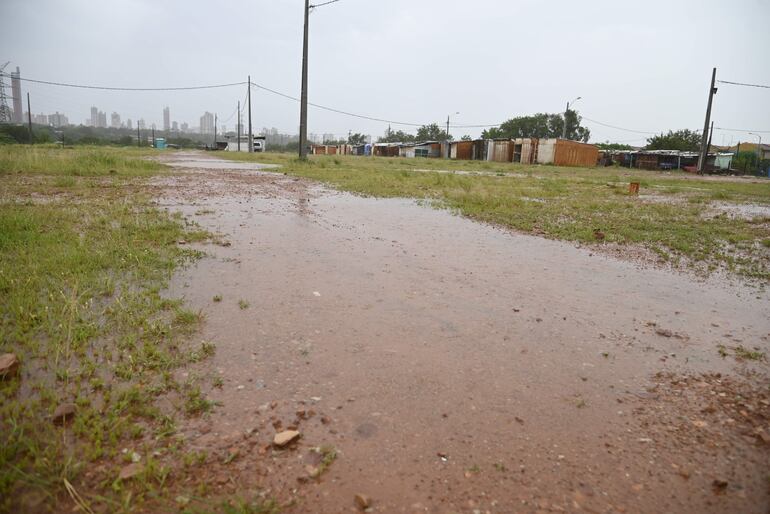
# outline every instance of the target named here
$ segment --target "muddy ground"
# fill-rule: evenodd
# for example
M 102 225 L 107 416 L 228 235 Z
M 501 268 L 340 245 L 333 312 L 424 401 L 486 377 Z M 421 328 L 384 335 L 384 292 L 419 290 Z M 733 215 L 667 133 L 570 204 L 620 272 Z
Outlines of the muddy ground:
M 372 512 L 720 512 L 765 513 L 770 506 L 770 385 L 767 360 L 746 358 L 745 350 L 770 351 L 770 304 L 767 291 L 717 278 L 702 280 L 563 243 L 492 228 L 409 200 L 360 198 L 244 163 L 227 163 L 196 152 L 170 156 L 180 174 L 154 182 L 159 204 L 223 235 L 225 246 L 202 245 L 208 256 L 176 276 L 170 291 L 207 316 L 200 339 L 216 342 L 216 355 L 189 372 L 204 377 L 208 396 L 221 403 L 210 415 L 189 420 L 181 428 L 191 447 L 213 455 L 200 474 L 219 496 L 262 494 L 279 499 L 289 512 L 356 512 L 355 494 L 370 496 Z M 292 426 L 302 433 L 299 442 L 282 451 L 270 446 L 275 434 Z M 337 459 L 324 470 L 318 448 L 337 451 Z

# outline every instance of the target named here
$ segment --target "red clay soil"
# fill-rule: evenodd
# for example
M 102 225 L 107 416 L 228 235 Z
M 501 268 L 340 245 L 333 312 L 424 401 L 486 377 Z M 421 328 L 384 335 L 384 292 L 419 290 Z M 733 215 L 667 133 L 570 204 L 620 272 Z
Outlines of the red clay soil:
M 327 189 L 315 183 L 189 153 L 175 158 L 180 174 L 155 183 L 161 204 L 224 236 L 227 246 L 202 245 L 208 256 L 177 275 L 168 294 L 181 296 L 207 316 L 201 339 L 216 343 L 216 354 L 191 372 L 204 377 L 208 396 L 221 403 L 210 415 L 189 420 L 181 427 L 191 447 L 219 457 L 201 469 L 201 476 L 220 497 L 261 493 L 289 505 L 286 512 L 355 512 L 357 493 L 371 498 L 370 512 L 490 512 L 767 513 L 770 506 L 770 381 L 766 360 L 741 359 L 734 348 L 770 350 L 769 293 L 719 279 L 697 280 L 685 274 L 646 267 L 568 244 L 501 230 L 405 200 L 361 198 Z M 276 433 L 289 428 L 300 430 L 301 438 L 284 450 L 270 446 Z M 318 447 L 334 448 L 338 458 L 324 470 Z M 217 374 L 224 380 L 221 389 L 210 384 Z

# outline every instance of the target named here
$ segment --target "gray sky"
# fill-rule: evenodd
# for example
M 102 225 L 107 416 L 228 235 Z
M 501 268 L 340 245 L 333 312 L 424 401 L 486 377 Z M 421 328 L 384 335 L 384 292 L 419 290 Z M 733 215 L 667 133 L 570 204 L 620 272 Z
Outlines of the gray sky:
M 316 10 L 311 16 L 309 100 L 329 107 L 398 121 L 445 124 L 447 113 L 461 112 L 452 119 L 456 125 L 492 124 L 526 113 L 563 111 L 566 101 L 582 95 L 575 107 L 585 118 L 642 132 L 702 127 L 711 68 L 718 67 L 718 79 L 770 85 L 770 0 L 680 0 L 633 2 L 617 0 L 473 0 L 342 0 Z M 0 8 L 0 59 L 21 67 L 23 76 L 45 80 L 111 86 L 148 87 L 181 86 L 245 81 L 249 72 L 256 83 L 299 97 L 303 0 L 222 0 L 214 3 L 195 0 L 2 0 Z M 221 122 L 233 128 L 236 101 L 245 97 L 245 87 L 189 92 L 97 92 L 23 83 L 23 90 L 31 92 L 33 113 L 62 111 L 76 124 L 88 118 L 91 104 L 135 121 L 141 117 L 162 126 L 162 108 L 168 104 L 173 120 L 196 126 L 203 111 L 218 112 Z M 770 143 L 770 90 L 722 85 L 715 100 L 713 119 L 718 127 L 768 131 L 762 136 Z M 253 125 L 297 132 L 299 104 L 263 91 L 253 93 Z M 310 108 L 309 132 L 344 134 L 351 130 L 379 136 L 388 125 Z M 593 139 L 643 144 L 646 135 L 609 128 L 584 119 Z M 753 136 L 733 131 L 716 131 L 714 144 L 751 140 Z M 452 128 L 453 135 L 479 135 L 481 128 Z M 393 124 L 393 129 L 416 130 Z

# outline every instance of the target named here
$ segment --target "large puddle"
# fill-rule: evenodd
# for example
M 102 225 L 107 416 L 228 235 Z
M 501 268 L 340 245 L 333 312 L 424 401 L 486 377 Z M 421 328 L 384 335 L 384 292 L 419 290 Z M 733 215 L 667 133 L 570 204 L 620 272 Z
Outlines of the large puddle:
M 769 352 L 768 294 L 718 280 L 696 281 L 684 274 L 648 269 L 567 244 L 508 232 L 401 199 L 369 199 L 331 191 L 307 181 L 259 171 L 261 167 L 190 156 L 173 163 L 184 173 L 156 185 L 163 190 L 162 204 L 225 236 L 230 246 L 204 246 L 209 256 L 176 277 L 170 291 L 207 315 L 202 339 L 216 342 L 217 353 L 199 372 L 221 374 L 223 387 L 207 393 L 222 404 L 209 418 L 191 422 L 185 429 L 188 440 L 202 448 L 225 449 L 251 437 L 259 447 L 270 441 L 276 430 L 295 425 L 304 435 L 296 451 L 257 454 L 232 473 L 267 470 L 250 478 L 280 497 L 298 497 L 297 512 L 337 512 L 351 510 L 357 492 L 371 496 L 377 512 L 523 512 L 591 509 L 598 512 L 764 512 L 767 508 L 767 449 L 756 450 L 737 433 L 703 434 L 703 446 L 684 444 L 649 413 L 671 409 L 655 392 L 655 375 L 754 374 L 751 380 L 767 381 L 767 365 L 720 356 L 720 349 L 746 345 Z M 340 455 L 321 479 L 304 483 L 309 447 L 332 445 Z M 726 494 L 712 492 L 712 482 L 724 476 L 731 485 Z M 685 480 L 678 471 L 682 466 L 697 467 Z

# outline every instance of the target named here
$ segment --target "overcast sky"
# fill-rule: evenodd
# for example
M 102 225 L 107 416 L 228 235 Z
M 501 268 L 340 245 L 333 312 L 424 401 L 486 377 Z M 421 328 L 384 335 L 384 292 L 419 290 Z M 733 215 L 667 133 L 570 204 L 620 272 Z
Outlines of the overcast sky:
M 450 112 L 455 125 L 495 124 L 517 115 L 564 111 L 566 101 L 582 96 L 575 107 L 585 118 L 637 131 L 702 128 L 712 66 L 718 68 L 717 79 L 770 85 L 770 0 L 669 0 L 665 1 L 573 0 L 343 0 L 314 10 L 310 28 L 310 101 L 351 112 L 402 122 L 444 124 Z M 110 86 L 145 87 L 186 86 L 244 81 L 250 73 L 254 82 L 297 97 L 300 93 L 303 0 L 221 0 L 217 2 L 190 0 L 0 0 L 0 60 L 21 68 L 22 76 L 43 80 Z M 97 92 L 22 83 L 23 91 L 31 93 L 33 113 L 63 111 L 73 123 L 84 123 L 92 105 L 134 120 L 141 118 L 162 126 L 162 108 L 168 104 L 173 120 L 196 126 L 203 111 L 217 112 L 221 123 L 234 127 L 236 102 L 245 98 L 245 86 L 195 92 Z M 721 84 L 712 115 L 717 127 L 762 131 L 770 142 L 770 90 Z M 254 127 L 276 127 L 283 132 L 297 133 L 299 103 L 259 90 L 252 95 Z M 388 125 L 310 108 L 309 132 L 347 134 L 348 130 L 379 136 Z M 584 119 L 595 140 L 643 144 L 646 134 L 613 129 Z M 753 138 L 744 132 L 716 131 L 715 145 Z M 478 135 L 482 129 L 455 127 L 451 133 Z M 415 130 L 394 124 L 393 129 Z

